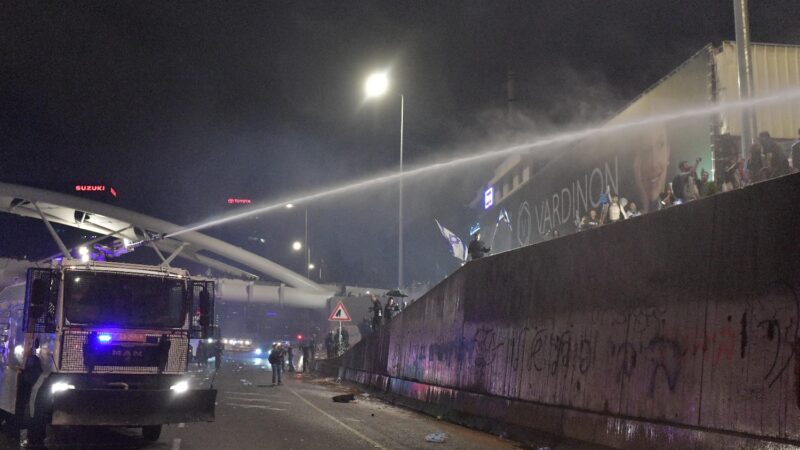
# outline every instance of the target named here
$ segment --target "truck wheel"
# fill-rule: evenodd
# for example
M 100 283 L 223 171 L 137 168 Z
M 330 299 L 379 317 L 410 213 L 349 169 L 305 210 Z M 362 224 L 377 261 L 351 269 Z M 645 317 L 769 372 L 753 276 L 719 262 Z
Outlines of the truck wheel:
M 22 444 L 22 448 L 45 448 L 46 430 L 46 423 L 40 420 L 36 420 L 29 424 L 26 433 L 26 438 Z
M 162 425 L 156 425 L 154 426 L 146 426 L 142 427 L 142 434 L 144 439 L 148 441 L 153 442 L 157 441 L 160 437 L 162 429 Z
M 20 429 L 19 425 L 19 421 L 16 415 L 4 412 L 0 412 L 2 415 L 2 432 L 9 434 L 14 435 L 18 438 Z

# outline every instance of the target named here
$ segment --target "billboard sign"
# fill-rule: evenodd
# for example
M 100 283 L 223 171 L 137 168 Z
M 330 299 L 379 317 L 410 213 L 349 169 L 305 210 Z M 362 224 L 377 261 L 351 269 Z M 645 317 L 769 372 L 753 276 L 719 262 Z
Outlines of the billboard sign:
M 709 104 L 709 68 L 711 56 L 709 52 L 700 52 L 668 77 L 641 96 L 608 122 L 609 126 L 640 122 L 636 125 L 545 150 L 550 154 L 531 176 L 508 196 L 495 196 L 493 204 L 507 209 L 512 225 L 509 229 L 498 228 L 492 247 L 498 252 L 542 241 L 557 234 L 561 236 L 575 232 L 582 217 L 593 209 L 601 213 L 601 197 L 606 193 L 634 203 L 643 214 L 658 209 L 659 195 L 677 173 L 678 163 L 684 160 L 693 163 L 698 157 L 703 160 L 697 170 L 711 170 L 712 152 L 710 131 L 713 117 L 676 118 L 667 122 L 647 124 L 644 119 L 649 116 L 675 112 Z M 523 157 L 520 163 L 507 172 L 498 184 L 518 185 L 513 180 L 521 178 L 529 158 Z M 486 212 L 481 215 L 481 227 L 494 229 L 497 215 Z

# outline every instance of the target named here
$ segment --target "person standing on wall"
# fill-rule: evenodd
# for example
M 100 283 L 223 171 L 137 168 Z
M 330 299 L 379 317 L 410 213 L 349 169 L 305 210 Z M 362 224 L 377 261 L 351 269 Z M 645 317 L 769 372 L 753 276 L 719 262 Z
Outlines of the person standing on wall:
M 768 167 L 768 177 L 772 178 L 785 175 L 790 173 L 790 169 L 787 157 L 778 143 L 772 138 L 768 132 L 764 131 L 759 134 L 758 140 L 762 147 L 765 160 L 765 166 Z
M 372 330 L 375 331 L 380 327 L 382 319 L 383 309 L 380 301 L 377 296 L 373 294 L 371 298 L 372 304 L 369 310 L 373 313 L 372 322 Z
M 697 177 L 696 170 L 702 158 L 697 158 L 694 166 L 690 166 L 688 161 L 681 161 L 679 165 L 679 172 L 674 178 L 672 184 L 672 188 L 675 198 L 685 203 L 686 202 L 698 199 L 699 195 L 696 182 Z
M 471 260 L 476 260 L 481 258 L 492 249 L 485 247 L 479 238 L 481 237 L 480 232 L 475 232 L 473 240 L 469 244 L 468 248 L 468 252 Z
M 395 313 L 399 311 L 399 305 L 395 301 L 394 297 L 389 297 L 384 309 L 384 318 L 386 325 L 391 321 L 392 317 Z

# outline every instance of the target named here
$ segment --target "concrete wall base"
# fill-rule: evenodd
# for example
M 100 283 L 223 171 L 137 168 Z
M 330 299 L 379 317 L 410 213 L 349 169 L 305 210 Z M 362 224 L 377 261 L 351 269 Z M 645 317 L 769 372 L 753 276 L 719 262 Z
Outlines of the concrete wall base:
M 570 441 L 570 447 L 636 449 L 741 449 L 766 448 L 773 450 L 799 449 L 798 443 L 763 438 L 744 434 L 723 433 L 676 424 L 650 422 L 628 417 L 621 417 L 555 406 L 445 388 L 344 367 L 337 361 L 321 360 L 314 365 L 316 372 L 358 384 L 374 391 L 390 402 L 459 424 L 526 443 L 554 446 Z

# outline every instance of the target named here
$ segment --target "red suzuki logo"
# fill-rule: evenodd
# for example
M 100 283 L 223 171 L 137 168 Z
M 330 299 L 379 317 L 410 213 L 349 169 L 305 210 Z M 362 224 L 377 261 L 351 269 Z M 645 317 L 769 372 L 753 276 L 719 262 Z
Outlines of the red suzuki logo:
M 107 186 L 103 185 L 75 185 L 75 191 L 80 191 L 84 192 L 91 191 L 105 191 Z

